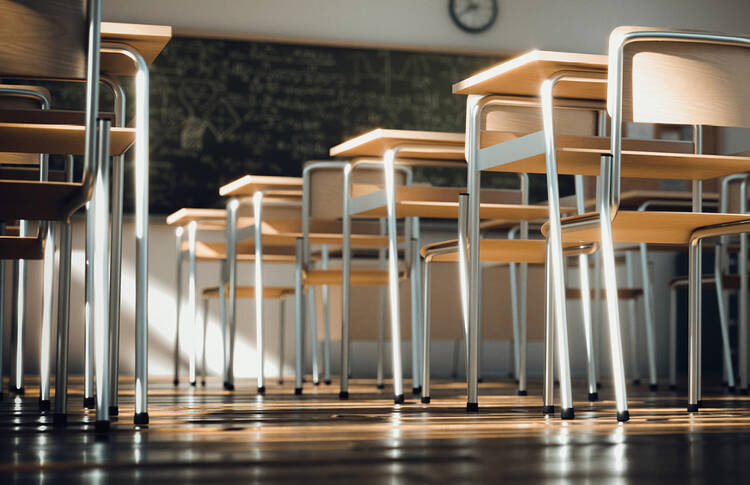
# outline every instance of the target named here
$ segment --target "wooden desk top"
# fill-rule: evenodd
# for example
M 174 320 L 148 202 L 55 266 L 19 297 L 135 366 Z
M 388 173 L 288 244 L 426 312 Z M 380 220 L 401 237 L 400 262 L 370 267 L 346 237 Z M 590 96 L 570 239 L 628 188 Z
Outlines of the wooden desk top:
M 400 158 L 464 160 L 464 143 L 465 137 L 463 133 L 434 132 L 428 131 L 396 130 L 378 128 L 348 140 L 330 149 L 330 156 L 355 157 L 382 157 L 387 150 L 402 145 L 411 145 L 423 147 L 419 149 L 408 149 L 400 150 L 398 156 Z
M 168 225 L 184 225 L 194 221 L 199 222 L 219 222 L 224 223 L 226 219 L 226 211 L 222 209 L 188 208 L 182 208 L 167 216 L 166 221 Z
M 685 191 L 644 190 L 643 190 L 629 190 L 621 193 L 619 209 L 636 210 L 644 203 L 650 201 L 673 202 L 688 202 L 692 201 L 692 193 Z M 714 202 L 718 201 L 719 197 L 718 193 L 712 193 L 703 192 L 703 202 Z M 575 206 L 575 195 L 560 198 L 560 203 Z M 585 207 L 592 208 L 595 206 L 596 202 L 595 198 L 590 198 L 585 201 Z M 663 211 L 666 209 L 661 205 L 654 208 Z
M 268 189 L 273 189 L 273 195 L 294 198 L 301 197 L 301 190 L 303 186 L 303 179 L 299 177 L 272 176 L 245 175 L 219 188 L 219 195 L 224 196 L 251 195 L 261 190 Z
M 542 82 L 555 73 L 562 70 L 583 71 L 600 71 L 606 74 L 608 66 L 608 59 L 606 55 L 599 55 L 533 50 L 489 68 L 453 85 L 453 94 L 472 94 L 477 95 L 492 94 L 510 96 L 539 96 Z M 560 82 L 555 90 L 555 96 L 563 98 L 594 100 L 606 100 L 607 83 Z
M 101 22 L 101 45 L 112 44 L 124 44 L 129 46 L 140 53 L 149 67 L 161 52 L 172 37 L 172 27 L 168 26 L 107 22 Z M 134 75 L 136 71 L 132 61 L 121 55 L 104 51 L 101 56 L 101 68 L 103 72 L 116 75 Z

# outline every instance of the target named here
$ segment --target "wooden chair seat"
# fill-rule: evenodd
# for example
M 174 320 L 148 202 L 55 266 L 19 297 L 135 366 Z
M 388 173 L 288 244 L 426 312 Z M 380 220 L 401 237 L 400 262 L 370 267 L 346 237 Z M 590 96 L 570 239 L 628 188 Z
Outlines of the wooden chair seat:
M 276 299 L 283 298 L 289 295 L 294 295 L 294 287 L 273 287 L 263 286 L 263 299 Z M 239 298 L 246 298 L 251 299 L 255 298 L 255 287 L 249 286 L 236 286 L 236 296 Z M 202 289 L 202 294 L 203 298 L 216 299 L 220 297 L 220 287 L 216 286 Z M 225 294 L 228 295 L 229 289 L 228 283 L 225 287 Z
M 0 236 L 0 259 L 19 259 L 38 260 L 43 258 L 43 251 L 44 249 L 43 238 L 31 237 L 5 236 Z
M 637 299 L 643 294 L 643 290 L 640 288 L 618 288 L 618 299 Z M 581 292 L 580 288 L 566 288 L 566 298 L 571 299 L 581 299 Z M 602 299 L 606 299 L 606 292 L 603 288 L 600 294 Z M 593 300 L 595 296 L 595 289 L 590 289 L 590 296 Z
M 206 242 L 196 241 L 196 260 L 203 261 L 222 261 L 226 259 L 226 244 L 222 242 Z M 288 263 L 292 263 L 296 262 L 296 255 L 291 251 L 286 248 L 264 248 L 263 262 Z M 255 253 L 249 251 L 249 245 L 238 244 L 237 253 L 237 260 L 243 262 L 251 262 L 255 261 Z M 188 251 L 188 243 L 183 241 L 182 246 L 183 251 Z
M 669 244 L 688 244 L 692 233 L 698 228 L 720 224 L 746 220 L 750 220 L 750 215 L 679 212 L 644 211 L 618 211 L 612 225 L 614 242 Z M 563 230 L 562 237 L 563 242 L 587 242 L 600 240 L 600 231 L 598 224 L 577 230 Z M 597 217 L 597 213 L 590 213 L 582 215 L 562 218 L 563 225 L 579 220 Z M 545 223 L 541 230 L 546 237 L 549 224 Z
M 521 240 L 499 239 L 481 239 L 479 257 L 481 262 L 498 263 L 520 262 L 535 263 L 544 263 L 546 255 L 546 242 L 542 240 Z M 423 258 L 429 250 L 451 247 L 456 247 L 458 241 L 454 239 L 430 244 L 423 246 L 420 251 Z M 441 262 L 458 262 L 458 251 L 433 256 L 432 261 Z
M 85 127 L 81 125 L 33 123 L 18 123 L 0 122 L 0 152 L 44 153 L 82 155 L 85 147 Z M 135 141 L 135 128 L 126 128 L 112 127 L 110 134 L 110 156 L 122 155 Z
M 81 184 L 64 182 L 44 182 L 24 180 L 0 180 L 0 219 L 7 220 L 25 219 L 32 220 L 60 220 L 65 217 L 68 204 L 78 193 L 81 188 Z
M 343 271 L 340 269 L 329 269 L 327 270 L 310 270 L 305 272 L 304 277 L 304 285 L 332 285 L 341 286 L 343 279 Z M 388 285 L 388 270 L 351 270 L 351 285 L 358 286 L 384 286 Z M 399 279 L 406 277 L 406 272 L 401 272 Z

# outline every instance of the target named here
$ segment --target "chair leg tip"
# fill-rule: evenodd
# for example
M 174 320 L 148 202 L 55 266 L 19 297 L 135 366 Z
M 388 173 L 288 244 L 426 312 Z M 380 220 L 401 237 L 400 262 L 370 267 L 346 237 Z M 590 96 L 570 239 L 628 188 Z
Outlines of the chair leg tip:
M 650 392 L 654 392 L 658 391 L 658 384 L 650 384 L 649 387 Z
M 466 407 L 466 411 L 469 412 L 478 412 L 479 410 L 479 408 L 478 403 L 467 403 Z
M 620 412 L 617 413 L 617 421 L 620 422 L 627 422 L 630 418 L 629 413 L 627 410 Z
M 39 402 L 39 411 L 45 413 L 51 410 L 51 405 L 50 400 L 40 399 Z
M 699 408 L 698 404 L 688 404 L 687 408 L 687 412 L 690 413 L 698 412 Z
M 93 397 L 84 397 L 83 404 L 84 409 L 95 409 L 96 405 L 95 397 L 91 396 Z
M 402 404 L 405 402 L 405 398 L 403 394 L 399 394 L 399 395 L 394 396 L 394 404 Z
M 677 386 L 673 384 L 670 384 L 669 387 L 670 391 L 675 391 L 677 388 Z
M 22 385 L 22 387 L 19 387 L 11 388 L 11 393 L 17 395 L 25 395 L 25 389 Z
M 597 382 L 596 385 L 597 389 L 601 389 L 602 387 L 602 386 L 601 382 Z
M 421 386 L 417 387 L 413 387 L 412 389 L 412 393 L 413 395 L 417 395 L 421 394 L 422 388 Z
M 313 385 L 315 386 L 319 386 L 320 385 L 320 381 L 313 381 Z
M 430 402 L 430 397 L 428 396 L 424 396 L 421 398 L 421 402 L 424 404 L 429 404 Z
M 176 386 L 180 385 L 179 384 L 179 379 L 175 378 L 173 381 L 173 385 Z
M 257 388 L 257 393 L 260 394 L 264 394 L 266 390 L 265 387 L 266 386 L 261 386 Z
M 735 386 L 729 386 L 728 388 L 728 392 L 731 394 L 735 394 L 736 393 L 736 389 Z
M 479 383 L 483 382 L 483 377 L 482 379 L 481 377 L 477 379 L 477 383 L 478 381 Z
M 383 389 L 385 388 L 384 384 L 381 383 L 376 385 L 376 387 L 379 389 Z
M 134 424 L 139 425 L 147 425 L 149 422 L 149 416 L 147 412 L 142 412 L 140 413 L 136 413 L 134 416 Z
M 108 410 L 109 415 L 112 416 L 118 416 L 119 414 L 119 407 L 117 406 L 110 406 Z
M 235 389 L 235 387 L 233 383 L 225 382 L 223 384 L 224 389 L 228 391 L 234 391 Z
M 280 379 L 276 382 L 280 385 L 283 385 L 284 381 L 281 379 Z
M 634 379 L 632 382 L 633 385 L 635 386 L 639 386 L 640 384 L 640 379 Z
M 526 396 L 528 395 L 528 391 L 526 390 L 520 390 L 520 388 L 517 392 L 517 395 L 520 396 Z
M 596 392 L 590 393 L 592 392 L 588 393 L 588 399 L 591 403 L 592 402 L 598 401 L 598 392 Z
M 201 385 L 202 387 L 206 387 L 206 381 L 205 379 L 201 381 Z
M 196 387 L 197 383 L 196 381 L 191 381 L 190 384 L 191 387 Z
M 57 413 L 53 415 L 53 425 L 56 426 L 63 426 L 67 424 L 67 414 Z
M 346 391 L 340 391 L 339 394 L 339 399 L 342 400 L 347 400 L 349 397 L 349 393 Z
M 294 393 L 296 395 L 302 395 L 302 389 L 301 387 L 299 388 L 295 388 Z
M 566 420 L 571 420 L 575 418 L 574 408 L 570 407 L 572 408 L 562 409 L 561 412 L 561 419 Z
M 327 385 L 331 385 L 332 381 L 329 379 L 328 379 L 324 381 L 324 384 Z
M 94 426 L 94 430 L 97 434 L 98 433 L 108 432 L 110 429 L 110 422 L 107 420 L 97 420 Z
M 554 414 L 555 410 L 554 412 L 555 407 L 552 405 L 548 406 L 543 406 L 542 413 L 546 415 L 550 414 Z

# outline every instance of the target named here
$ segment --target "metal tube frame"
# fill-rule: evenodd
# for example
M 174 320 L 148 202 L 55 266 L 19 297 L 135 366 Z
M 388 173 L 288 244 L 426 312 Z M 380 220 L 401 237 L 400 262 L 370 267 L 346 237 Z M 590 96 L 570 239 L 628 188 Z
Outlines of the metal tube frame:
M 182 242 L 185 227 L 179 226 L 175 229 L 176 245 L 176 270 L 175 293 L 175 334 L 173 358 L 174 363 L 173 376 L 173 383 L 176 387 L 179 382 L 179 372 L 180 360 L 179 355 L 180 323 L 182 304 L 182 263 L 183 259 Z

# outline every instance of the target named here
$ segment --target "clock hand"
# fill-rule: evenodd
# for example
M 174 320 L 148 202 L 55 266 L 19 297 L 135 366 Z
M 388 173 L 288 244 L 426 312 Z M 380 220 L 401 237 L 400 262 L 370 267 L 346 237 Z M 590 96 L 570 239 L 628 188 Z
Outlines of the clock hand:
M 464 14 L 478 9 L 480 7 L 474 2 L 470 2 L 468 6 L 463 10 L 462 11 L 457 13 L 458 16 L 463 16 Z

